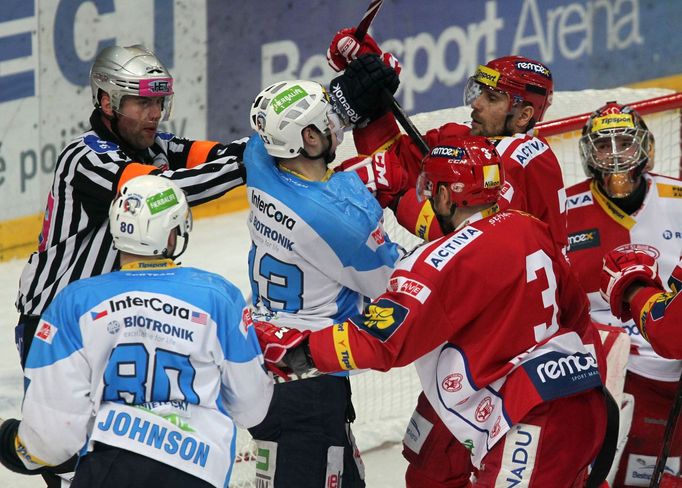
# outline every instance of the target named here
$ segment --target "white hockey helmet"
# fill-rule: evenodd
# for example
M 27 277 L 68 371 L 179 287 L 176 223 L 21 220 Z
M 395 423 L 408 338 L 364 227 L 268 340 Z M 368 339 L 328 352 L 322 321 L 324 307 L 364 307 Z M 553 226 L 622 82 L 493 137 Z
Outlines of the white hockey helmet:
M 104 49 L 97 55 L 90 72 L 90 82 L 94 107 L 100 107 L 99 96 L 99 89 L 110 95 L 113 111 L 120 112 L 121 103 L 124 96 L 129 95 L 145 97 L 163 97 L 164 101 L 162 111 L 161 120 L 169 120 L 172 111 L 173 89 L 173 79 L 171 75 L 161 62 L 152 52 L 142 45 L 126 46 L 112 46 Z
M 329 134 L 332 126 L 340 143 L 342 139 L 344 127 L 339 116 L 334 112 L 327 92 L 322 85 L 315 82 L 302 80 L 276 82 L 259 93 L 253 102 L 250 113 L 251 128 L 256 131 L 263 141 L 267 151 L 271 156 L 279 158 L 294 158 L 305 148 L 301 132 L 305 128 L 312 125 L 324 134 Z
M 177 257 L 184 251 L 192 225 L 192 216 L 184 192 L 168 179 L 152 175 L 144 175 L 133 178 L 123 185 L 117 198 L 113 201 L 109 211 L 110 229 L 114 241 L 114 245 L 118 250 L 138 255 L 149 256 Z M 184 238 L 183 250 L 173 256 L 169 256 L 167 247 L 169 235 L 173 229 L 177 229 L 178 235 Z

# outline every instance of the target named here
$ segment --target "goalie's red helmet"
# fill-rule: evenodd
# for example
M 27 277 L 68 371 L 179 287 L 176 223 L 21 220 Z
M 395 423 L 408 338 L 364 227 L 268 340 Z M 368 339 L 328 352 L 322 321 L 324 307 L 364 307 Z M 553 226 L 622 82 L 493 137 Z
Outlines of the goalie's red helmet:
M 552 104 L 553 88 L 553 82 L 550 70 L 543 63 L 521 56 L 507 56 L 492 60 L 484 66 L 480 65 L 475 73 L 469 80 L 465 89 L 465 104 L 470 105 L 480 92 L 480 87 L 483 86 L 509 94 L 510 108 L 522 102 L 527 102 L 535 108 L 533 119 L 537 122 L 542 119 L 547 109 Z
M 477 136 L 447 138 L 439 145 L 432 148 L 422 163 L 422 170 L 418 181 L 417 194 L 421 200 L 432 198 L 440 184 L 446 184 L 449 191 L 451 202 L 459 207 L 473 206 L 496 202 L 499 197 L 500 191 L 504 183 L 503 168 L 500 158 L 493 143 L 485 137 Z

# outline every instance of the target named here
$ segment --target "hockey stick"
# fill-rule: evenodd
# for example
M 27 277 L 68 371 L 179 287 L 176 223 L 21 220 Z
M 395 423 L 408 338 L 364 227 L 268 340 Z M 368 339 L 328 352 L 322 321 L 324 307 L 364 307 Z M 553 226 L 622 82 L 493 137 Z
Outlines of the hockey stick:
M 397 120 L 409 136 L 418 147 L 424 156 L 429 153 L 430 149 L 418 130 L 411 121 L 393 95 L 386 90 L 384 94 L 389 100 L 392 112 Z M 358 42 L 362 42 L 370 25 L 374 19 L 384 0 L 370 0 L 369 5 L 362 19 L 356 28 L 354 36 Z
M 682 375 L 681 375 L 676 396 L 668 418 L 664 433 L 663 444 L 654 469 L 649 487 L 652 488 L 658 488 L 661 481 L 661 478 L 664 472 L 669 454 L 673 436 L 676 430 L 677 423 L 682 409 Z

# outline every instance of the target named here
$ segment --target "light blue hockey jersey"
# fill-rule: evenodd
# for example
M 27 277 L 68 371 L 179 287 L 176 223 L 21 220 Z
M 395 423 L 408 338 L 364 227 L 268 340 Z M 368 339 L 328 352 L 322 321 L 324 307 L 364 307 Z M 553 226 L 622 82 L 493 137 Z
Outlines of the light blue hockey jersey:
M 252 241 L 249 257 L 249 266 L 254 306 L 258 314 L 275 314 L 267 319 L 281 326 L 315 330 L 357 313 L 360 309 L 363 297 L 375 297 L 385 291 L 392 269 L 403 252 L 396 243 L 391 242 L 384 230 L 382 209 L 355 173 L 335 173 L 325 182 L 309 181 L 278 169 L 276 162 L 267 152 L 259 136 L 252 136 L 243 155 L 247 171 L 247 195 L 250 207 L 248 225 Z
M 96 441 L 129 450 L 171 465 L 220 487 L 228 485 L 235 453 L 236 424 L 246 428 L 256 425 L 265 417 L 272 395 L 272 381 L 265 371 L 261 351 L 244 301 L 238 289 L 218 275 L 191 268 L 179 268 L 168 261 L 138 261 L 136 269 L 124 270 L 74 282 L 58 294 L 41 318 L 28 358 L 25 372 L 28 382 L 19 434 L 22 447 L 19 452 L 28 468 L 36 467 L 35 463 L 57 464 Z

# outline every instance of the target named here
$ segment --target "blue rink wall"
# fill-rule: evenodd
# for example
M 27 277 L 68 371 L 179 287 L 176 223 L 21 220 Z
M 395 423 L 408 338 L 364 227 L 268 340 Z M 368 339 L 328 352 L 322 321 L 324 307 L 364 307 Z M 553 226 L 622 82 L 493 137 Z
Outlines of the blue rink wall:
M 154 49 L 176 77 L 174 118 L 163 129 L 191 138 L 227 141 L 249 134 L 248 116 L 250 103 L 261 88 L 281 79 L 306 78 L 326 83 L 335 75 L 326 65 L 325 52 L 335 30 L 359 23 L 369 1 L 295 0 L 261 0 L 247 3 L 221 0 L 3 0 L 0 12 L 0 234 L 0 260 L 25 256 L 34 248 L 58 153 L 67 142 L 86 128 L 91 107 L 87 72 L 97 52 L 108 45 L 142 43 Z M 661 86 L 676 89 L 682 84 L 682 58 L 677 51 L 682 42 L 682 2 L 675 0 L 443 0 L 386 0 L 370 31 L 384 48 L 396 54 L 403 64 L 398 99 L 409 114 L 460 105 L 466 78 L 485 60 L 512 53 L 539 59 L 551 67 L 557 91 L 632 85 Z M 198 213 L 210 215 L 246 206 L 242 189 L 208 205 Z

